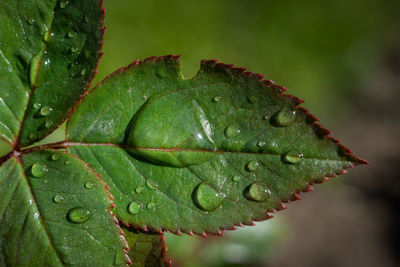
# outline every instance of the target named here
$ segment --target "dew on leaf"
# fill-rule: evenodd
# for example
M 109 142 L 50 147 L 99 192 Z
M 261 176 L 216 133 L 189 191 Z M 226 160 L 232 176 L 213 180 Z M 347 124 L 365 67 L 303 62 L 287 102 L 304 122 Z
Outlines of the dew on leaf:
M 295 121 L 296 113 L 295 111 L 287 108 L 283 108 L 274 115 L 272 123 L 276 126 L 282 127 L 286 127 L 290 125 Z
M 75 53 L 76 51 L 77 53 L 78 49 L 74 47 L 71 47 L 71 52 Z
M 51 113 L 53 109 L 50 107 L 44 106 L 46 107 L 42 107 L 39 112 L 40 115 L 43 116 L 47 116 L 51 114 L 49 113 Z
M 133 201 L 129 203 L 127 209 L 130 214 L 134 215 L 138 214 L 140 210 L 140 205 L 135 201 Z
M 34 109 L 39 109 L 41 106 L 41 104 L 39 103 L 34 103 L 33 106 Z
M 82 76 L 86 74 L 86 68 L 84 68 L 81 70 L 81 74 Z
M 70 210 L 67 214 L 67 218 L 70 222 L 75 223 L 83 223 L 87 221 L 91 216 L 91 212 L 86 208 L 82 207 L 78 207 Z
M 57 194 L 53 196 L 53 201 L 56 203 L 61 203 L 64 199 L 62 195 Z
M 258 103 L 257 102 L 257 97 L 255 96 L 250 96 L 249 98 L 248 96 L 248 101 L 252 104 Z
M 246 166 L 246 170 L 249 171 L 255 171 L 257 168 L 258 170 L 259 164 L 257 161 L 250 161 Z
M 216 209 L 221 205 L 224 198 L 224 196 L 220 193 L 211 187 L 207 184 L 203 182 L 196 187 L 194 194 L 195 200 L 195 204 L 201 209 L 205 211 L 212 211 Z
M 59 159 L 60 158 L 60 154 L 56 153 L 53 153 L 51 157 L 52 160 L 55 161 Z
M 28 20 L 28 24 L 33 25 L 35 23 L 35 19 L 31 18 L 29 19 Z
M 149 189 L 154 190 L 157 188 L 151 181 L 147 180 L 146 183 L 146 185 Z
M 84 186 L 86 189 L 90 189 L 95 185 L 91 182 L 86 182 Z
M 49 31 L 46 31 L 46 32 L 43 37 L 44 42 L 48 43 L 47 42 L 49 41 L 50 37 L 51 36 Z
M 32 134 L 29 134 L 29 139 L 33 140 L 33 139 L 37 138 L 36 137 L 34 133 L 30 133 Z
M 258 141 L 257 144 L 258 147 L 261 148 L 265 146 L 266 144 L 266 142 L 262 141 Z
M 236 125 L 232 124 L 226 127 L 224 132 L 226 137 L 229 138 L 235 137 L 239 132 L 239 128 Z
M 247 189 L 247 193 L 246 191 L 245 195 L 247 199 L 259 202 L 261 202 L 265 201 L 269 199 L 271 195 L 271 192 L 268 187 L 264 184 L 256 182 L 253 182 Z
M 136 186 L 135 192 L 139 194 L 143 191 L 143 187 L 142 186 L 138 186 L 137 188 Z
M 71 162 L 68 160 L 67 160 L 63 163 L 66 165 L 67 165 Z
M 46 179 L 44 179 L 43 182 L 43 184 L 48 184 L 49 181 Z
M 303 154 L 295 152 L 288 152 L 282 156 L 282 161 L 285 163 L 291 164 L 295 164 L 300 163 L 303 159 Z
M 146 208 L 150 210 L 154 209 L 154 208 L 156 204 L 153 202 L 149 202 L 151 203 L 148 203 L 146 207 L 148 207 Z
M 219 96 L 215 96 L 213 99 L 213 102 L 218 102 L 223 98 Z
M 45 127 L 48 128 L 54 123 L 51 121 L 46 121 L 45 123 Z
M 232 178 L 232 179 L 234 182 L 238 182 L 240 180 L 240 176 L 236 175 L 235 174 Z
M 60 6 L 61 8 L 65 8 L 68 4 L 68 3 L 69 2 L 64 0 L 60 2 Z
M 34 163 L 31 168 L 31 172 L 34 177 L 39 178 L 43 177 L 48 173 L 48 169 L 46 165 L 42 163 Z
M 69 31 L 67 35 L 69 38 L 74 38 L 76 36 L 76 32 L 72 31 Z

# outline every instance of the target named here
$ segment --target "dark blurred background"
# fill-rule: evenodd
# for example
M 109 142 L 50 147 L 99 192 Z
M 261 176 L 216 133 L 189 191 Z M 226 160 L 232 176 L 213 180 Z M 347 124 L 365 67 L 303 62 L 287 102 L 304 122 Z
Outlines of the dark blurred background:
M 289 93 L 306 100 L 304 106 L 320 119 L 322 124 L 333 132 L 334 136 L 353 149 L 356 154 L 370 161 L 370 165 L 354 168 L 350 173 L 315 187 L 315 191 L 304 195 L 301 201 L 289 204 L 289 209 L 276 214 L 274 219 L 232 232 L 225 232 L 223 237 L 204 238 L 167 234 L 168 256 L 172 258 L 174 266 L 294 266 L 298 267 L 375 266 L 400 266 L 400 232 L 399 227 L 400 167 L 400 114 L 399 110 L 400 68 L 400 0 L 334 0 L 330 1 L 312 0 L 303 1 L 293 0 L 280 1 L 258 0 L 121 0 L 115 1 L 105 0 L 107 28 L 99 73 L 95 81 L 99 81 L 112 71 L 135 60 L 155 55 L 182 54 L 184 76 L 188 78 L 196 75 L 201 59 L 217 59 L 262 74 L 289 89 Z M 60 139 L 62 134 L 58 133 L 49 138 Z

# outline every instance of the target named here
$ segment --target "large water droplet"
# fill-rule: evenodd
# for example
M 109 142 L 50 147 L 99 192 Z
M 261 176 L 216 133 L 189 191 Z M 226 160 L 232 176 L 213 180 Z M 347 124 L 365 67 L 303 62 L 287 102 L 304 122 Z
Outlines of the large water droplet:
M 258 169 L 259 165 L 260 164 L 256 161 L 250 161 L 246 166 L 246 170 L 249 171 L 254 171 Z
M 51 111 L 52 113 L 52 108 L 50 107 L 44 106 L 46 107 L 42 107 L 39 112 L 41 116 L 46 116 L 50 115 Z
M 79 208 L 74 208 L 70 210 L 67 214 L 67 218 L 70 222 L 75 223 L 83 223 L 87 221 L 91 217 L 91 213 L 87 208 L 81 207 L 77 207 Z
M 196 205 L 201 209 L 205 211 L 212 211 L 216 209 L 221 205 L 224 198 L 224 196 L 220 193 L 211 187 L 207 184 L 203 182 L 199 184 L 196 188 L 194 193 L 195 201 Z
M 154 208 L 156 204 L 153 202 L 149 202 L 151 203 L 148 203 L 146 207 L 148 207 L 146 208 L 150 210 L 154 209 Z
M 39 178 L 43 177 L 48 173 L 48 169 L 46 165 L 42 163 L 34 163 L 31 168 L 31 172 L 33 176 Z
M 239 128 L 236 125 L 232 124 L 226 127 L 224 132 L 226 137 L 229 138 L 235 137 L 239 132 Z
M 131 201 L 133 202 L 130 202 L 127 208 L 129 213 L 133 215 L 134 215 L 138 214 L 140 210 L 140 205 L 135 201 Z
M 274 115 L 272 119 L 272 123 L 276 126 L 282 127 L 286 127 L 292 124 L 295 120 L 296 115 L 296 111 L 292 110 L 288 108 L 284 107 Z
M 300 163 L 303 159 L 303 154 L 295 152 L 288 152 L 282 156 L 282 160 L 284 163 L 295 164 Z
M 53 201 L 56 203 L 61 203 L 64 199 L 62 195 L 56 194 L 57 195 L 53 196 Z
M 269 199 L 271 195 L 271 192 L 268 187 L 264 184 L 256 182 L 254 182 L 248 187 L 246 192 L 245 195 L 247 199 L 259 202 L 265 201 Z

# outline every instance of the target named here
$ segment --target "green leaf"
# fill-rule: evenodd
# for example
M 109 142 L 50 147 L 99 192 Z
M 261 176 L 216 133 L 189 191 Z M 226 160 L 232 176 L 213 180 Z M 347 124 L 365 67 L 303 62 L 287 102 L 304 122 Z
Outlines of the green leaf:
M 62 266 L 66 265 L 83 266 L 110 266 L 115 263 L 115 258 L 122 259 L 116 266 L 125 266 L 128 260 L 124 250 L 126 244 L 121 235 L 121 230 L 116 224 L 115 219 L 109 209 L 112 203 L 104 182 L 84 163 L 72 155 L 66 153 L 47 150 L 10 158 L 0 166 L 0 266 Z
M 96 65 L 100 55 L 99 51 L 104 31 L 102 25 L 104 14 L 101 0 L 68 1 L 44 0 L 37 1 L 21 0 L 0 2 L 0 34 L 0 100 L 0 138 L 11 144 L 16 144 L 18 139 L 18 146 L 23 147 L 31 144 L 47 135 L 57 127 L 66 117 L 94 75 Z
M 129 245 L 130 249 L 128 254 L 132 260 L 132 267 L 141 267 L 139 266 L 147 267 L 170 266 L 170 261 L 166 259 L 166 252 L 165 237 L 161 234 L 154 233 L 148 232 L 143 232 L 139 230 L 132 229 L 123 227 L 125 238 Z
M 263 220 L 270 217 L 269 213 L 283 208 L 282 202 L 297 199 L 296 192 L 308 191 L 313 183 L 323 181 L 326 177 L 342 173 L 344 169 L 366 162 L 354 156 L 352 152 L 328 136 L 329 132 L 314 122 L 317 120 L 299 105 L 302 101 L 294 97 L 282 93 L 285 89 L 267 80 L 262 80 L 262 75 L 247 73 L 242 69 L 210 61 L 203 61 L 198 75 L 190 80 L 182 78 L 179 57 L 167 56 L 138 61 L 110 76 L 91 91 L 74 113 L 67 126 L 67 141 L 63 145 L 95 169 L 111 187 L 110 191 L 115 197 L 116 215 L 123 223 L 146 229 L 192 232 L 204 235 L 208 232 L 219 235 L 222 229 L 234 229 L 234 225 L 251 224 L 255 220 Z

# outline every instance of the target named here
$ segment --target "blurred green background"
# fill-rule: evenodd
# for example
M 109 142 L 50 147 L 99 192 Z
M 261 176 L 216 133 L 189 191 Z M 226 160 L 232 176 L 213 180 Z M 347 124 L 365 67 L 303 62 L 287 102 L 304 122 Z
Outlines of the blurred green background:
M 107 29 L 103 49 L 104 53 L 95 82 L 100 81 L 109 73 L 136 60 L 155 55 L 178 54 L 182 56 L 183 72 L 188 79 L 198 72 L 201 59 L 216 59 L 262 74 L 289 89 L 289 93 L 306 100 L 304 106 L 321 119 L 322 124 L 333 131 L 333 135 L 354 150 L 356 154 L 369 160 L 372 164 L 354 169 L 347 175 L 316 187 L 316 192 L 304 194 L 304 200 L 289 205 L 289 209 L 274 215 L 274 219 L 232 232 L 226 232 L 223 237 L 204 238 L 167 234 L 168 256 L 172 258 L 174 266 L 359 266 L 399 266 L 400 236 L 398 227 L 400 199 L 399 162 L 400 113 L 398 109 L 400 82 L 400 0 L 335 0 L 331 1 L 311 0 L 302 1 L 236 0 L 206 0 L 198 1 L 176 0 L 105 0 L 106 16 L 105 25 Z M 59 131 L 50 137 L 54 140 L 61 139 L 63 134 Z

